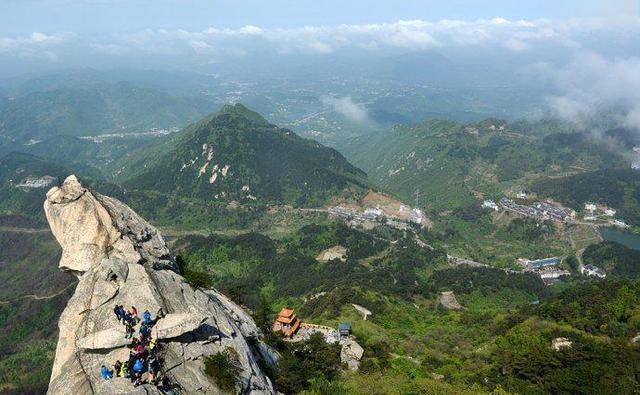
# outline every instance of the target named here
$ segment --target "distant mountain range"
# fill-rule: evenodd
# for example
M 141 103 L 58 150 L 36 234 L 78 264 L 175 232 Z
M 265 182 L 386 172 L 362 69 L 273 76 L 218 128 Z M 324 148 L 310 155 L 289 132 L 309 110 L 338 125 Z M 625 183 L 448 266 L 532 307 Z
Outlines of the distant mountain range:
M 83 85 L 27 93 L 26 95 L 0 101 L 0 135 L 2 144 L 15 143 L 19 144 L 27 143 L 31 140 L 42 140 L 59 135 L 84 136 L 111 132 L 138 131 L 159 128 L 180 127 L 201 118 L 208 112 L 211 102 L 201 98 L 172 96 L 164 92 L 126 82 L 117 83 L 90 83 Z

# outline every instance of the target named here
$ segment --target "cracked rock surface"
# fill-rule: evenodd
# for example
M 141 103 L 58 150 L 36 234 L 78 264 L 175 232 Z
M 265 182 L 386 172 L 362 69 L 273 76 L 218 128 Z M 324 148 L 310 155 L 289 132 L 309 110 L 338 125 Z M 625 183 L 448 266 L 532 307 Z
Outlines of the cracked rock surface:
M 122 202 L 85 189 L 75 176 L 69 176 L 61 187 L 54 187 L 47 194 L 44 209 L 52 231 L 64 251 L 59 266 L 61 270 L 73 272 L 80 280 L 59 321 L 59 336 L 48 394 L 86 394 L 159 393 L 155 387 L 145 385 L 134 388 L 130 381 L 118 378 L 104 383 L 100 375 L 100 365 L 113 366 L 116 360 L 128 360 L 129 350 L 126 346 L 124 325 L 119 323 L 113 312 L 113 305 L 122 304 L 127 310 L 136 305 L 139 314 L 148 309 L 154 316 L 161 308 L 166 314 L 152 330 L 152 335 L 163 345 L 164 369 L 172 382 L 179 384 L 185 393 L 222 393 L 213 379 L 204 373 L 204 357 L 230 349 L 236 360 L 239 376 L 237 392 L 245 394 L 268 394 L 275 393 L 271 382 L 257 366 L 260 358 L 269 364 L 275 363 L 277 355 L 260 340 L 261 334 L 248 314 L 223 295 L 214 290 L 194 290 L 186 283 L 160 233 Z

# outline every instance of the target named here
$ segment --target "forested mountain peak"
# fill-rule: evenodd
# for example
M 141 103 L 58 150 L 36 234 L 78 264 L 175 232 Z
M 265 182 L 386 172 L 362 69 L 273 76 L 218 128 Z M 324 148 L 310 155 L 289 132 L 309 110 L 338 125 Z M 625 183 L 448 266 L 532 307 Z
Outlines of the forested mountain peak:
M 298 205 L 320 205 L 331 197 L 346 191 L 352 186 L 360 185 L 366 176 L 364 172 L 352 165 L 337 151 L 312 140 L 304 139 L 293 132 L 269 123 L 259 114 L 240 104 L 229 105 L 184 129 L 177 138 L 169 140 L 159 150 L 163 153 L 144 156 L 128 169 L 130 176 L 126 184 L 129 188 L 167 192 L 207 200 L 270 203 L 292 203 Z

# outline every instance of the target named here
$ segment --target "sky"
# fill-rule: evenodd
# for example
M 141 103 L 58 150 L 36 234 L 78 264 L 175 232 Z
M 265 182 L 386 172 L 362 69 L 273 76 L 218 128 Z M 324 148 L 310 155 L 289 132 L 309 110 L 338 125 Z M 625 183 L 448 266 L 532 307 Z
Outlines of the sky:
M 243 62 L 257 64 L 274 60 L 289 64 L 295 59 L 309 59 L 313 62 L 355 55 L 365 59 L 379 59 L 405 53 L 438 54 L 457 64 L 475 65 L 488 70 L 503 65 L 516 80 L 524 72 L 555 86 L 557 91 L 546 98 L 547 104 L 563 117 L 577 122 L 611 106 L 621 108 L 620 123 L 640 127 L 640 0 L 271 0 L 0 0 L 0 79 L 31 73 L 70 67 L 164 69 L 197 71 L 211 73 L 222 65 Z M 346 98 L 323 98 L 326 105 L 347 109 L 351 117 L 362 118 L 362 107 Z
M 170 29 L 203 30 L 209 27 L 226 28 L 238 28 L 249 24 L 266 28 L 291 28 L 307 26 L 381 23 L 418 19 L 432 21 L 443 19 L 470 20 L 500 18 L 512 20 L 525 19 L 560 19 L 622 15 L 638 15 L 640 1 L 635 0 L 399 0 L 183 0 L 1 0 L 0 35 L 5 36 L 27 35 L 35 31 L 47 33 L 73 32 L 80 34 L 124 33 L 145 29 Z

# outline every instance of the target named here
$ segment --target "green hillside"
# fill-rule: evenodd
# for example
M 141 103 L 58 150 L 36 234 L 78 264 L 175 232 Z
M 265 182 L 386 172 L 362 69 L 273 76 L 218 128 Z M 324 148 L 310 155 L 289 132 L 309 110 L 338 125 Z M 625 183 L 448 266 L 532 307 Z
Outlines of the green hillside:
M 538 180 L 560 179 L 566 177 L 598 170 L 628 167 L 628 162 L 622 155 L 609 150 L 605 144 L 562 124 L 546 122 L 533 123 L 521 122 L 510 125 L 498 120 L 488 120 L 475 124 L 465 125 L 449 121 L 434 120 L 411 126 L 399 125 L 381 134 L 356 138 L 348 143 L 342 150 L 348 158 L 367 172 L 371 180 L 384 189 L 396 194 L 407 201 L 414 201 L 415 193 L 419 190 L 419 205 L 438 211 L 450 209 L 474 203 L 483 198 L 493 198 L 501 196 L 509 189 L 525 189 Z
M 127 178 L 122 185 L 133 191 L 154 191 L 162 194 L 211 202 L 226 202 L 236 201 L 243 204 L 258 205 L 288 203 L 297 206 L 318 206 L 337 196 L 347 197 L 360 193 L 366 174 L 352 165 L 337 151 L 310 140 L 304 139 L 289 130 L 270 124 L 258 114 L 239 104 L 234 106 L 226 106 L 220 111 L 185 129 L 175 138 L 169 139 L 162 145 L 158 144 L 138 158 L 129 159 L 123 166 L 122 177 Z
M 282 306 L 293 307 L 304 322 L 334 326 L 341 322 L 351 322 L 355 337 L 366 348 L 360 371 L 332 375 L 333 369 L 301 371 L 290 360 L 290 349 L 271 338 L 282 353 L 286 369 L 278 370 L 274 379 L 283 393 L 297 393 L 303 390 L 320 393 L 317 379 L 330 380 L 334 393 L 429 393 L 448 394 L 501 392 L 500 388 L 516 393 L 610 393 L 626 393 L 637 386 L 637 365 L 627 361 L 638 361 L 638 347 L 628 342 L 639 331 L 638 280 L 592 282 L 583 277 L 564 290 L 543 285 L 540 278 L 532 274 L 509 274 L 494 268 L 449 267 L 445 262 L 444 250 L 419 247 L 412 238 L 390 229 L 360 230 L 334 224 L 305 226 L 281 240 L 253 233 L 230 237 L 215 236 L 203 237 L 192 236 L 177 240 L 175 248 L 183 257 L 189 270 L 204 273 L 198 280 L 211 283 L 253 311 L 255 319 L 269 333 L 268 325 Z M 315 258 L 320 251 L 336 245 L 347 248 L 347 261 L 318 262 Z M 440 291 L 453 291 L 462 309 L 447 309 L 437 301 Z M 553 339 L 566 337 L 573 345 L 556 351 L 551 346 Z M 363 306 L 373 313 L 366 321 L 352 303 Z
M 69 135 L 80 136 L 114 132 L 138 131 L 153 128 L 179 127 L 194 121 L 206 114 L 210 105 L 208 101 L 202 99 L 177 97 L 153 89 L 140 87 L 130 83 L 93 83 L 30 93 L 5 102 L 0 108 L 0 134 L 4 143 L 12 142 L 23 143 L 32 139 L 42 140 L 55 135 Z
M 75 280 L 72 275 L 60 272 L 57 267 L 60 254 L 60 247 L 48 229 L 24 217 L 1 215 L 0 220 L 0 282 L 3 286 L 0 292 L 0 393 L 45 393 L 47 387 L 55 350 L 57 335 L 57 320 L 73 291 Z
M 0 213 L 5 214 L 19 214 L 43 220 L 42 204 L 49 188 L 57 184 L 58 178 L 63 179 L 71 173 L 65 168 L 32 155 L 13 152 L 0 159 Z M 29 180 L 39 179 L 43 177 L 54 177 L 49 180 L 49 184 L 38 187 L 23 186 Z

